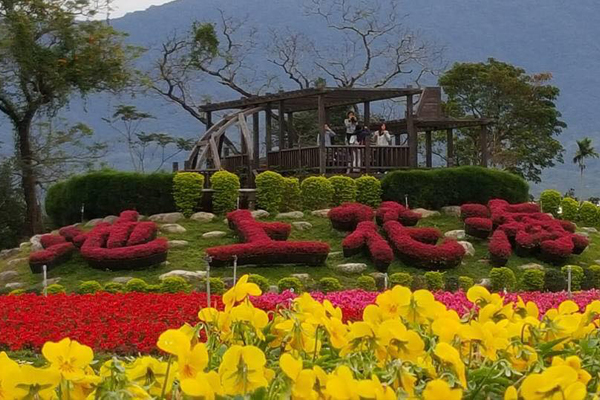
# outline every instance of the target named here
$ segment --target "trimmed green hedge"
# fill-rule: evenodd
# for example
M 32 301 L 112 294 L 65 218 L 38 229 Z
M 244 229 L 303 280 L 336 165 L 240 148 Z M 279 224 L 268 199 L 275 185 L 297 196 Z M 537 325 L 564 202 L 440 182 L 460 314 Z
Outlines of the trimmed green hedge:
M 202 197 L 202 193 L 204 185 L 204 176 L 200 174 L 192 172 L 181 172 L 176 174 L 173 179 L 173 196 L 177 209 L 187 217 L 191 216 L 197 208 Z
M 56 226 L 64 226 L 81 221 L 81 209 L 84 205 L 84 219 L 90 219 L 104 217 L 108 215 L 117 215 L 124 210 L 133 209 L 144 215 L 175 211 L 175 206 L 172 194 L 173 184 L 173 174 L 163 173 L 145 174 L 104 170 L 74 177 L 49 187 L 45 202 L 46 212 Z
M 389 173 L 382 179 L 383 200 L 390 200 L 404 203 L 407 194 L 411 208 L 421 207 L 435 209 L 450 205 L 460 205 L 470 202 L 486 204 L 490 199 L 500 198 L 512 203 L 524 202 L 529 200 L 529 187 L 525 180 L 513 174 L 495 169 L 472 166 L 433 169 L 427 170 L 400 170 Z
M 284 177 L 277 173 L 272 171 L 266 171 L 257 175 L 255 180 L 256 188 L 256 199 L 258 208 L 268 211 L 270 213 L 277 213 L 279 210 L 283 199 L 286 182 Z

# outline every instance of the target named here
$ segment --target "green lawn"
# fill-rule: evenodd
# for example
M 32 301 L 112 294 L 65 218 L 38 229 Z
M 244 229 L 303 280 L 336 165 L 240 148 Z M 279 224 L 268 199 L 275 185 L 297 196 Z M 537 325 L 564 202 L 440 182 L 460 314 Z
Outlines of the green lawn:
M 187 248 L 169 250 L 168 264 L 142 271 L 128 271 L 114 272 L 97 270 L 90 267 L 78 254 L 69 262 L 58 267 L 49 273 L 49 278 L 61 277 L 60 283 L 70 291 L 75 291 L 81 281 L 94 280 L 104 283 L 117 276 L 127 276 L 143 278 L 149 283 L 159 283 L 158 277 L 168 271 L 178 269 L 195 271 L 205 270 L 204 249 L 208 247 L 236 243 L 237 239 L 220 217 L 212 223 L 203 223 L 192 221 L 179 222 L 188 230 L 183 234 L 171 234 L 166 236 L 172 240 L 186 240 L 190 243 Z M 268 278 L 273 285 L 280 279 L 294 273 L 308 273 L 316 280 L 324 277 L 335 276 L 348 288 L 353 287 L 357 277 L 340 275 L 329 267 L 346 262 L 363 262 L 370 266 L 365 275 L 375 271 L 369 260 L 363 256 L 357 256 L 346 259 L 339 253 L 329 258 L 325 266 L 317 267 L 294 266 L 240 267 L 238 273 L 258 273 Z M 341 252 L 342 235 L 330 227 L 329 219 L 311 216 L 308 212 L 306 217 L 300 220 L 310 222 L 314 227 L 306 231 L 293 230 L 289 240 L 322 240 L 330 243 L 332 252 Z M 475 256 L 465 258 L 460 266 L 445 273 L 449 275 L 473 277 L 475 281 L 488 276 L 491 267 L 487 261 L 487 242 L 471 238 L 467 238 L 476 248 Z M 594 260 L 600 259 L 600 236 L 592 233 L 590 246 L 582 255 L 572 257 L 570 263 L 585 266 L 595 264 Z M 439 216 L 421 220 L 418 226 L 431 226 L 439 228 L 444 232 L 456 229 L 462 229 L 462 222 L 455 217 Z M 16 280 L 31 285 L 39 284 L 42 279 L 41 275 L 32 275 L 26 262 L 22 262 L 13 268 L 20 274 Z M 513 256 L 507 265 L 514 270 L 518 278 L 521 272 L 517 267 L 530 262 L 545 264 L 536 259 L 521 258 Z M 425 271 L 409 267 L 397 260 L 392 263 L 389 272 L 409 272 L 413 274 L 419 274 Z M 227 237 L 219 239 L 205 239 L 201 237 L 203 233 L 217 230 L 227 232 Z M 233 272 L 231 268 L 211 269 L 211 275 L 223 277 L 232 276 Z M 0 261 L 0 272 L 9 269 L 6 261 Z M 22 252 L 11 259 L 26 257 L 28 252 Z

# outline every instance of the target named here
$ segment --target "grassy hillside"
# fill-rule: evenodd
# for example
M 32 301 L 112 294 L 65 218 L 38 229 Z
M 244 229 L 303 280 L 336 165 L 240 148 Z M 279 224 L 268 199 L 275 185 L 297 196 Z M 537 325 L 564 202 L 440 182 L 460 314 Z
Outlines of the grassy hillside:
M 70 291 L 75 291 L 81 281 L 94 280 L 104 283 L 120 276 L 127 276 L 143 278 L 149 283 L 158 283 L 160 275 L 172 270 L 188 270 L 192 271 L 205 270 L 204 249 L 214 246 L 236 243 L 237 239 L 221 217 L 210 223 L 204 223 L 188 220 L 178 222 L 187 229 L 186 233 L 165 235 L 171 240 L 186 240 L 190 244 L 185 248 L 173 249 L 169 251 L 168 264 L 141 271 L 128 271 L 114 272 L 97 270 L 90 267 L 79 255 L 75 255 L 72 260 L 49 272 L 49 278 L 61 278 L 60 283 Z M 341 253 L 342 234 L 332 229 L 328 219 L 307 215 L 301 220 L 310 222 L 314 227 L 306 231 L 293 230 L 289 240 L 323 240 L 330 244 L 333 255 L 329 257 L 325 266 L 318 267 L 296 266 L 239 267 L 239 273 L 258 273 L 268 278 L 273 285 L 280 279 L 295 273 L 309 273 L 315 280 L 329 276 L 335 276 L 348 288 L 353 287 L 357 277 L 341 275 L 329 267 L 348 262 L 365 262 L 369 267 L 365 274 L 375 272 L 372 263 L 362 255 L 344 259 Z M 445 272 L 449 275 L 473 277 L 475 281 L 487 277 L 491 267 L 487 260 L 487 242 L 472 238 L 467 238 L 475 246 L 476 256 L 466 256 L 461 266 Z M 19 275 L 14 281 L 26 283 L 31 286 L 41 283 L 41 275 L 32 275 L 26 260 L 9 268 L 8 264 L 11 260 L 27 257 L 26 250 L 8 260 L 0 261 L 0 272 L 11 269 L 17 271 Z M 600 236 L 592 233 L 590 246 L 582 255 L 572 257 L 571 263 L 585 266 L 594 264 L 596 259 L 600 259 Z M 418 226 L 430 226 L 439 228 L 444 232 L 456 229 L 462 229 L 462 223 L 457 217 L 439 216 L 421 220 Z M 521 273 L 517 266 L 532 262 L 544 264 L 536 259 L 521 258 L 513 256 L 507 265 L 514 270 L 518 278 Z M 408 272 L 421 275 L 424 271 L 409 267 L 396 259 L 391 266 L 389 272 Z M 216 230 L 227 232 L 227 237 L 218 239 L 204 239 L 201 234 Z M 232 268 L 211 269 L 211 276 L 231 277 L 233 273 Z

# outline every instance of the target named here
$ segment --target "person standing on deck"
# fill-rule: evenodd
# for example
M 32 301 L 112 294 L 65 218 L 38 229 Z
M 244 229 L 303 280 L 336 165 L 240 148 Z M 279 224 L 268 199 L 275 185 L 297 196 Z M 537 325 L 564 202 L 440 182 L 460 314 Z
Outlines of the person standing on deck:
M 346 129 L 346 136 L 345 141 L 346 145 L 351 144 L 356 141 L 356 131 L 358 124 L 355 114 L 352 110 L 347 113 L 347 117 L 344 122 Z
M 376 145 L 379 146 L 388 146 L 392 145 L 392 137 L 389 132 L 386 128 L 386 124 L 382 123 L 379 129 L 375 134 L 376 138 Z
M 325 146 L 331 146 L 333 141 L 333 139 L 336 135 L 336 133 L 326 124 L 324 125 L 325 137 Z M 317 137 L 317 145 L 320 145 L 320 132 Z

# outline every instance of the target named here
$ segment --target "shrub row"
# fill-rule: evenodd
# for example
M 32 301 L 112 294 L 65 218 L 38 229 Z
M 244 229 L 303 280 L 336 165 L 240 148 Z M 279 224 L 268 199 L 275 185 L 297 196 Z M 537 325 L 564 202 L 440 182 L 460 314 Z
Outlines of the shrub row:
M 578 266 L 573 265 L 569 266 L 563 266 L 560 270 L 552 268 L 544 270 L 536 269 L 529 269 L 524 271 L 519 282 L 517 280 L 513 271 L 506 267 L 492 268 L 489 275 L 490 281 L 490 289 L 494 291 L 503 291 L 501 290 L 513 291 L 519 289 L 527 291 L 542 291 L 555 292 L 567 290 L 568 283 L 569 267 L 571 270 L 571 290 L 574 291 L 594 289 L 600 289 L 600 266 L 595 265 L 585 268 Z

